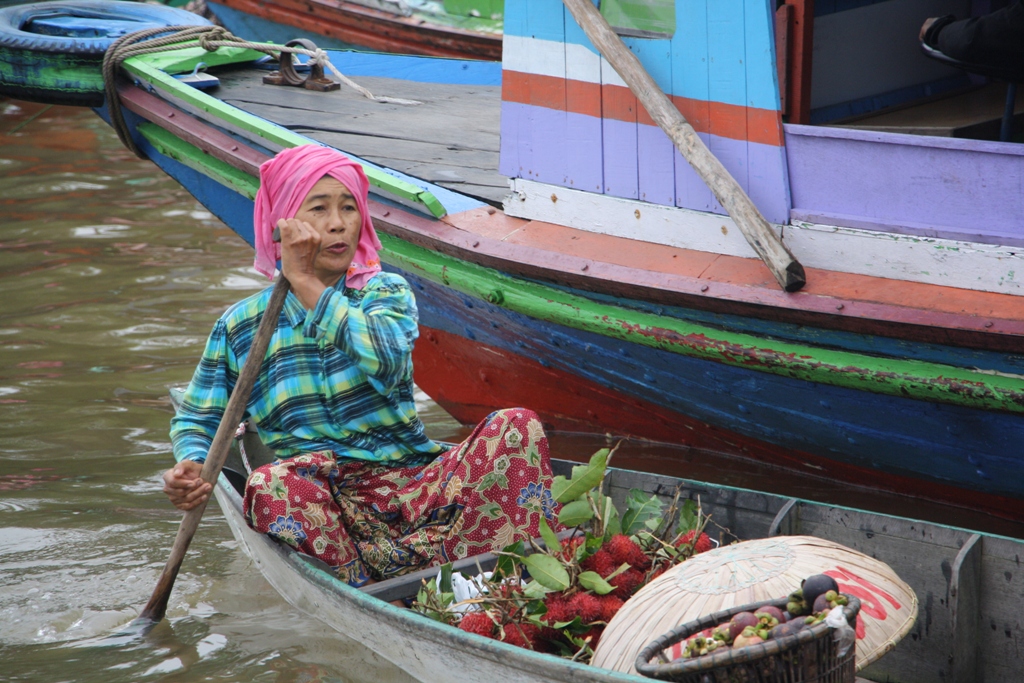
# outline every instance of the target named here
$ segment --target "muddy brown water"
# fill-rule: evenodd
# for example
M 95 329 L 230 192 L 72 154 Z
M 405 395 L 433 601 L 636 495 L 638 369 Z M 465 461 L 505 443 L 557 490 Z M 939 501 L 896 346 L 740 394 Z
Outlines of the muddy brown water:
M 181 518 L 160 493 L 160 474 L 170 463 L 168 387 L 187 383 L 213 320 L 231 303 L 266 285 L 251 268 L 251 249 L 151 163 L 134 158 L 93 112 L 0 99 L 0 681 L 115 683 L 122 681 L 409 681 L 402 671 L 304 616 L 283 602 L 237 547 L 216 505 L 210 506 L 175 585 L 166 620 L 145 639 L 110 638 L 149 599 Z M 992 520 L 886 498 L 668 446 L 632 443 L 619 458 L 618 465 L 670 469 L 676 474 L 743 487 L 782 490 L 789 494 L 878 509 L 1020 536 L 1020 529 Z M 467 432 L 421 393 L 419 406 L 433 438 L 455 440 Z M 602 444 L 602 437 L 555 436 L 552 452 L 578 460 Z

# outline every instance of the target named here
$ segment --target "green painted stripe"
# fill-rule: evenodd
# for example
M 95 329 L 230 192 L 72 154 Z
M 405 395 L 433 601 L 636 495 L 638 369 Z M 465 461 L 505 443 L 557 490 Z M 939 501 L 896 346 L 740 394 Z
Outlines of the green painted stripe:
M 152 123 L 143 123 L 138 126 L 139 132 L 152 144 L 157 151 L 210 178 L 214 181 L 230 188 L 252 200 L 255 196 L 259 185 L 258 179 L 213 157 L 173 134 Z
M 139 56 L 127 60 L 122 64 L 126 71 L 147 81 L 157 88 L 230 125 L 253 134 L 278 146 L 287 148 L 315 142 L 303 136 L 218 100 L 173 78 L 170 73 L 190 73 L 200 61 L 210 66 L 247 62 L 263 56 L 263 53 L 241 48 L 220 48 L 213 53 L 197 47 Z M 362 166 L 371 185 L 403 199 L 421 204 L 437 219 L 448 213 L 433 193 L 374 168 Z
M 982 409 L 1024 413 L 1024 377 L 989 373 L 922 361 L 886 358 L 784 342 L 766 343 L 765 339 L 602 303 L 533 282 L 516 279 L 505 274 L 415 246 L 380 232 L 385 262 L 455 290 L 539 320 L 676 353 L 757 371 L 857 390 Z

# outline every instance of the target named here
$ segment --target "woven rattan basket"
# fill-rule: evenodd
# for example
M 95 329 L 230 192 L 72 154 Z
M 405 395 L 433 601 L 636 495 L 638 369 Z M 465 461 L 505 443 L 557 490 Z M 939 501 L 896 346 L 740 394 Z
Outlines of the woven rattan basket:
M 634 663 L 639 652 L 654 639 L 682 625 L 707 615 L 747 604 L 766 603 L 799 588 L 803 579 L 814 574 L 827 574 L 836 579 L 840 592 L 858 597 L 862 606 L 856 622 L 857 640 L 856 662 L 858 669 L 869 665 L 894 647 L 915 623 L 918 603 L 913 590 L 882 562 L 848 547 L 811 536 L 781 536 L 736 543 L 699 554 L 674 567 L 642 588 L 627 601 L 605 628 L 592 660 L 592 665 L 625 673 L 635 673 Z
M 684 624 L 655 640 L 641 651 L 634 665 L 636 670 L 647 677 L 684 683 L 854 683 L 856 677 L 855 650 L 852 646 L 840 657 L 832 628 L 823 623 L 815 624 L 794 634 L 762 643 L 688 659 L 660 661 L 663 651 L 697 633 L 725 622 L 740 612 L 756 612 L 758 608 L 772 605 L 784 610 L 788 599 L 782 598 L 777 600 L 754 603 L 721 611 Z M 843 608 L 848 623 L 853 623 L 860 608 L 860 600 L 848 595 L 849 604 Z

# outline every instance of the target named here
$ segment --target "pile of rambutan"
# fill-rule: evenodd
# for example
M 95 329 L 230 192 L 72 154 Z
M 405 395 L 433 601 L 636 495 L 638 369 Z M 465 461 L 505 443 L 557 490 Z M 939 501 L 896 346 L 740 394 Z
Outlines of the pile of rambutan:
M 552 496 L 561 506 L 555 528 L 540 520 L 541 539 L 517 543 L 502 550 L 493 574 L 473 578 L 484 588 L 470 600 L 456 601 L 443 569 L 437 580 L 425 584 L 412 608 L 471 633 L 534 650 L 559 654 L 579 661 L 588 662 L 607 624 L 634 593 L 677 563 L 714 546 L 704 529 L 708 520 L 692 500 L 680 505 L 678 493 L 666 512 L 661 499 L 634 489 L 627 497 L 625 511 L 621 515 L 601 489 L 608 457 L 614 452 L 606 450 L 597 452 L 587 466 L 574 467 L 572 478 L 556 477 L 551 486 Z

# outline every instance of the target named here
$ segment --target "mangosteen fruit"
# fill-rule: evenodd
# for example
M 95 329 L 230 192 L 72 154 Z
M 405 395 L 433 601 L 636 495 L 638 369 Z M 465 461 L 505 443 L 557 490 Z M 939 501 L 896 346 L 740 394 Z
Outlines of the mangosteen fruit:
M 756 627 L 759 623 L 758 618 L 751 612 L 742 612 L 733 616 L 730 622 L 730 641 L 735 641 L 735 638 L 741 634 L 746 627 Z
M 733 648 L 740 648 L 764 642 L 764 639 L 759 636 L 755 628 L 751 626 L 746 628 L 733 640 Z
M 801 620 L 798 619 L 784 623 L 781 623 L 769 632 L 769 639 L 776 639 L 792 635 L 803 629 L 807 625 Z
M 822 574 L 818 574 L 807 577 L 802 581 L 801 586 L 803 601 L 809 605 L 813 605 L 818 596 L 823 594 L 831 590 L 838 592 L 838 586 L 836 582 L 832 577 Z
M 761 617 L 761 615 L 766 614 L 775 619 L 779 623 L 784 622 L 782 610 L 772 605 L 762 607 L 758 608 L 755 612 L 755 616 Z

